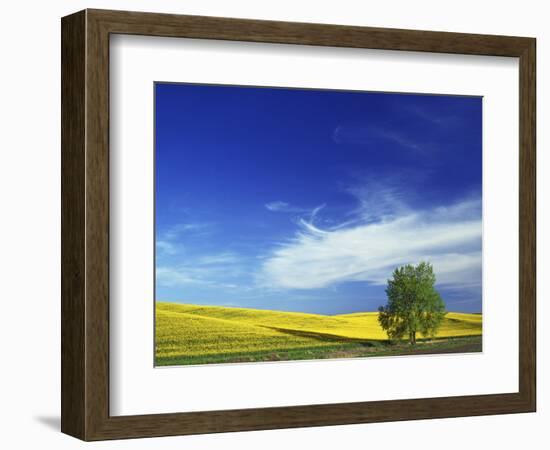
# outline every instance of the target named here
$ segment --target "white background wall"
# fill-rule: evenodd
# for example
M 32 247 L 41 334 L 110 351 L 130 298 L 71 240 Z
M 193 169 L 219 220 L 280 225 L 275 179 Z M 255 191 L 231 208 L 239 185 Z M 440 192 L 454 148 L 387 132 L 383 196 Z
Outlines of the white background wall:
M 548 243 L 550 178 L 550 158 L 545 149 L 550 143 L 550 133 L 544 125 L 550 121 L 550 90 L 545 80 L 550 77 L 550 31 L 545 1 L 521 1 L 397 1 L 373 2 L 359 1 L 281 0 L 269 2 L 238 0 L 139 1 L 119 0 L 32 1 L 4 2 L 0 18 L 1 47 L 0 92 L 0 193 L 2 215 L 0 222 L 0 297 L 3 307 L 0 314 L 0 337 L 2 356 L 0 375 L 0 442 L 4 448 L 78 448 L 86 445 L 59 432 L 60 372 L 60 17 L 86 7 L 136 10 L 235 17 L 498 34 L 534 36 L 538 38 L 538 267 L 538 344 L 539 412 L 531 414 L 286 430 L 202 436 L 148 439 L 90 444 L 97 448 L 213 449 L 292 448 L 402 448 L 417 449 L 546 448 L 549 440 L 547 428 L 550 423 L 548 377 L 548 329 L 543 326 L 550 318 L 550 311 L 544 302 L 549 295 L 549 247 Z

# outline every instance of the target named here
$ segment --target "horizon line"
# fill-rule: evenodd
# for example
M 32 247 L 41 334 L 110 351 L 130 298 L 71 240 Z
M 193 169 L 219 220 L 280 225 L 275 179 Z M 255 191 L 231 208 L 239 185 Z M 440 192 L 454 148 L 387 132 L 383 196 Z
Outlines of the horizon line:
M 241 309 L 278 312 L 287 313 L 306 314 L 324 316 L 333 316 L 346 315 L 366 313 L 378 313 L 378 310 L 364 310 L 352 312 L 345 313 L 325 314 L 308 312 L 300 311 L 292 311 L 275 309 L 259 308 L 258 307 L 254 308 L 241 306 L 231 305 L 222 305 L 202 304 L 182 302 L 178 301 L 162 300 L 154 299 L 154 303 L 171 303 L 183 305 L 187 305 L 204 307 L 219 308 Z M 453 311 L 447 310 L 446 313 L 468 314 L 472 314 L 483 315 L 482 311 L 475 312 Z

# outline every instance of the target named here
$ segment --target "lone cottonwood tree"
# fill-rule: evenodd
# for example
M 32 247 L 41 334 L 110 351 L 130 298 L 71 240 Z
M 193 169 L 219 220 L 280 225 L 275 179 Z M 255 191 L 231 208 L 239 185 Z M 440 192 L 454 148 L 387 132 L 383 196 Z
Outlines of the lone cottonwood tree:
M 387 333 L 390 340 L 399 339 L 408 334 L 410 344 L 416 344 L 416 336 L 418 332 L 425 336 L 434 336 L 439 328 L 446 313 L 445 305 L 439 294 L 434 287 L 436 279 L 431 263 L 422 262 L 416 266 L 412 265 L 405 265 L 394 270 L 392 279 L 388 280 L 386 291 L 388 302 L 386 306 L 380 306 L 378 319 L 381 326 Z

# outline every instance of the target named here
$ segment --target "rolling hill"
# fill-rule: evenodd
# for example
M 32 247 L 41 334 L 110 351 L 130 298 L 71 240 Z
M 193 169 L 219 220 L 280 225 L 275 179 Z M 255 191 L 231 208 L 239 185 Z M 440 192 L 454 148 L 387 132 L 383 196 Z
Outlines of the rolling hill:
M 161 302 L 156 302 L 156 365 L 174 365 L 250 361 L 297 359 L 311 359 L 332 357 L 371 356 L 399 351 L 409 353 L 409 349 L 399 347 L 389 348 L 386 335 L 377 322 L 378 312 L 356 313 L 330 316 L 324 315 L 239 308 L 215 306 L 206 306 Z M 460 345 L 475 337 L 481 347 L 482 314 L 447 313 L 437 337 L 441 342 L 430 341 L 432 353 L 437 353 L 445 341 Z

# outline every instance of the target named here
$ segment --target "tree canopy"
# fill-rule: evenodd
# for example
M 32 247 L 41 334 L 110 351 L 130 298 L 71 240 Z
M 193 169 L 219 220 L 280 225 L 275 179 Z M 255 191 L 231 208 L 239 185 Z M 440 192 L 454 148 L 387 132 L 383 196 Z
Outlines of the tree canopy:
M 444 302 L 434 287 L 436 279 L 432 265 L 426 262 L 420 262 L 417 266 L 411 265 L 406 265 L 395 269 L 391 278 L 388 282 L 386 290 L 388 302 L 385 306 L 380 306 L 378 319 L 381 326 L 387 333 L 390 340 L 408 337 L 411 344 L 416 344 L 416 336 L 418 332 L 425 337 L 431 337 L 435 335 L 441 324 L 446 313 Z

